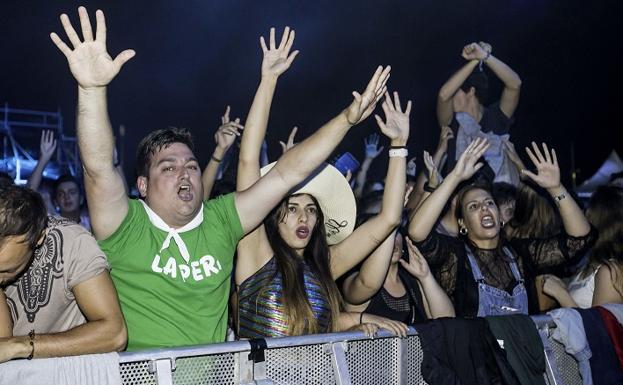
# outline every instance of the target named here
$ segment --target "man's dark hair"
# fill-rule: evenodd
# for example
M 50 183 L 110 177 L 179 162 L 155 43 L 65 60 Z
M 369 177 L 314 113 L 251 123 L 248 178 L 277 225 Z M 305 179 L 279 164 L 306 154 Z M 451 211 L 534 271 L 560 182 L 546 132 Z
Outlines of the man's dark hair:
M 6 237 L 13 236 L 24 236 L 27 243 L 34 250 L 41 235 L 47 226 L 48 218 L 45 204 L 40 194 L 28 188 L 14 185 L 0 187 L 0 245 L 5 242 Z
M 138 146 L 136 160 L 136 170 L 137 176 L 148 176 L 150 166 L 154 154 L 162 149 L 169 147 L 172 143 L 181 143 L 187 145 L 190 150 L 194 152 L 194 145 L 192 136 L 188 130 L 184 128 L 168 127 L 170 128 L 159 129 L 152 132 L 142 139 Z
M 5 186 L 14 184 L 13 178 L 8 174 L 4 172 L 0 172 L 0 188 L 4 187 Z
M 503 182 L 497 182 L 493 184 L 491 192 L 496 203 L 498 207 L 506 203 L 515 202 L 517 195 L 517 187 L 509 183 Z
M 67 182 L 71 182 L 75 183 L 79 190 L 81 190 L 81 184 L 78 180 L 78 179 L 73 176 L 69 174 L 64 174 L 60 176 L 54 181 L 52 188 L 52 198 L 56 198 L 58 187 L 59 189 L 60 184 Z
M 472 86 L 475 90 L 475 94 L 481 104 L 485 104 L 488 94 L 489 83 L 487 75 L 483 71 L 475 70 L 468 77 L 462 85 L 461 88 L 464 92 L 468 93 Z

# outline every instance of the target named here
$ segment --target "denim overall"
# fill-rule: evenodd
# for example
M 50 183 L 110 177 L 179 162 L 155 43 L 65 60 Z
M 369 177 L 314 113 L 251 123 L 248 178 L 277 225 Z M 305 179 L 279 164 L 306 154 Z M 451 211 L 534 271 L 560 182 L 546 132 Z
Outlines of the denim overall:
M 472 252 L 467 245 L 465 247 L 474 278 L 478 285 L 479 304 L 477 316 L 481 317 L 514 314 L 528 314 L 528 301 L 526 289 L 524 285 L 524 281 L 520 274 L 517 264 L 511 252 L 506 247 L 502 248 L 511 261 L 510 265 L 513 276 L 518 283 L 513 289 L 512 295 L 506 291 L 486 284 L 480 269 Z

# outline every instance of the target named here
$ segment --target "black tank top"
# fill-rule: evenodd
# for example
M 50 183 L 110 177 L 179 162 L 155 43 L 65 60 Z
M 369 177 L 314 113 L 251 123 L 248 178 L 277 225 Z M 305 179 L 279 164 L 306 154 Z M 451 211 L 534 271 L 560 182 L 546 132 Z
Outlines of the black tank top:
M 383 287 L 372 297 L 365 311 L 367 313 L 384 317 L 409 324 L 426 320 L 426 315 L 422 300 L 421 294 L 417 280 L 401 268 L 399 268 L 399 277 L 407 292 L 401 297 L 394 297 Z

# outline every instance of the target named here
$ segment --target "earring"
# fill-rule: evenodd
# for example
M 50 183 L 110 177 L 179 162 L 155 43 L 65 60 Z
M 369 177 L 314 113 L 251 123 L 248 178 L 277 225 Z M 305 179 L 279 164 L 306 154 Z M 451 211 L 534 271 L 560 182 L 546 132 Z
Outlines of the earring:
M 468 231 L 466 227 L 460 227 L 459 232 L 460 234 L 464 236 L 467 235 Z
M 505 222 L 503 221 L 501 221 L 501 226 L 499 227 L 504 228 L 505 224 Z

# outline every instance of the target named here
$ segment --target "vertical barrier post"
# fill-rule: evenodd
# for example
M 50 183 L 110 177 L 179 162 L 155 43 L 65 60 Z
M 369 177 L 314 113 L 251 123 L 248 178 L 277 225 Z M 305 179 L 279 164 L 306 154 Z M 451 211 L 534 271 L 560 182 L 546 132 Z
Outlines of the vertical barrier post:
M 150 372 L 155 373 L 156 377 L 156 383 L 159 385 L 173 385 L 172 375 L 172 371 L 175 369 L 174 358 L 168 358 L 166 359 L 161 359 L 152 361 L 150 365 Z
M 332 355 L 331 359 L 334 373 L 335 380 L 337 385 L 351 385 L 351 380 L 348 365 L 346 358 L 345 352 L 347 351 L 347 342 L 342 341 L 342 342 L 331 343 L 325 346 L 325 352 Z

